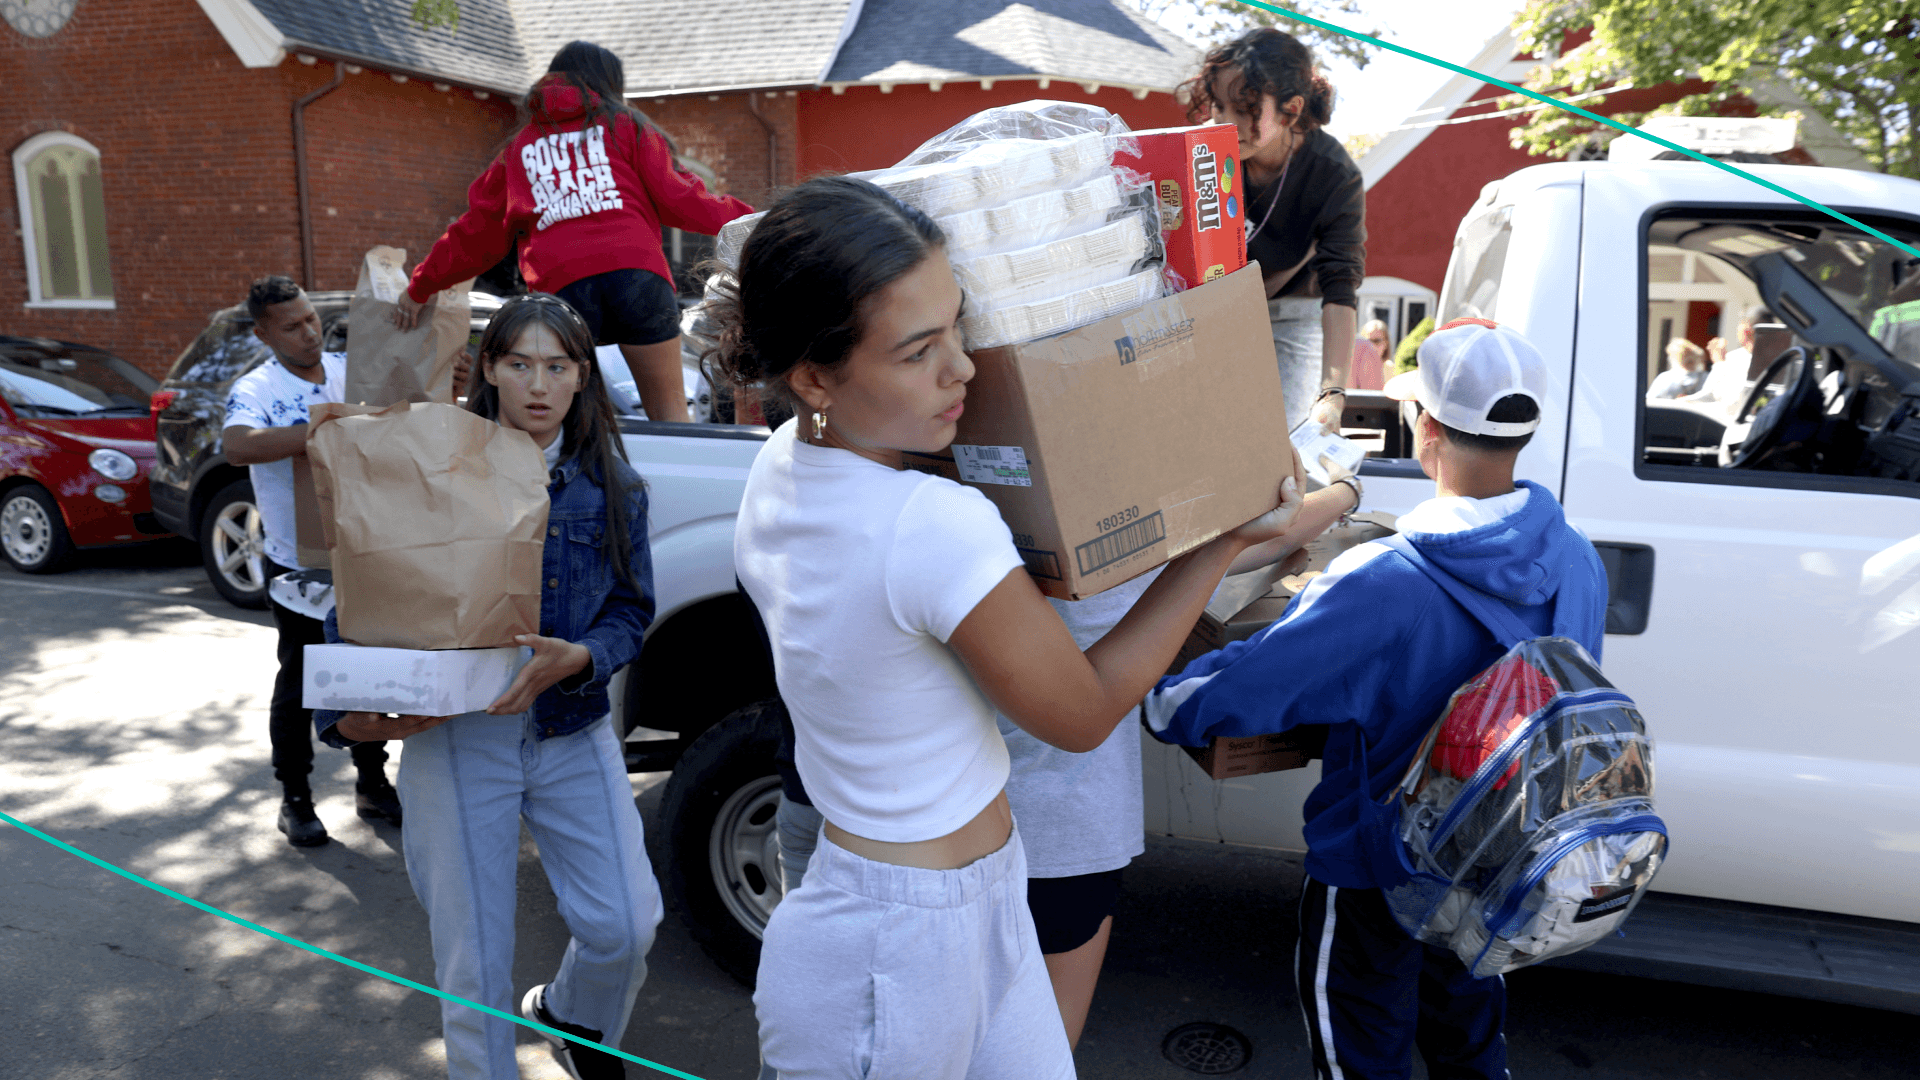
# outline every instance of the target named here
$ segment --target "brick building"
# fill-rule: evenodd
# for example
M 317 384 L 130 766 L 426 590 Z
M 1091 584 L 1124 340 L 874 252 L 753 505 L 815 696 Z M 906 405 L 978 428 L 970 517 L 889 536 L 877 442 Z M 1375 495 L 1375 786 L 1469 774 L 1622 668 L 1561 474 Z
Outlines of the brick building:
M 685 163 L 715 187 L 762 206 L 771 192 L 809 174 L 886 166 L 930 136 L 979 109 L 1040 96 L 1093 102 L 1119 113 L 1137 128 L 1184 123 L 1171 91 L 1198 63 L 1193 49 L 1119 0 L 954 0 L 936 5 L 910 0 L 461 0 L 458 28 L 423 29 L 410 21 L 408 0 L 68 0 L 23 8 L 0 31 L 0 142 L 12 161 L 0 207 L 0 331 L 99 344 L 160 375 L 213 311 L 238 301 L 253 276 L 283 272 L 318 290 L 352 288 L 361 254 L 376 243 L 402 246 L 417 260 L 465 205 L 465 189 L 514 129 L 517 101 L 561 44 L 579 37 L 604 43 L 625 59 L 629 97 L 677 140 Z M 663 240 L 682 267 L 703 249 L 672 232 Z

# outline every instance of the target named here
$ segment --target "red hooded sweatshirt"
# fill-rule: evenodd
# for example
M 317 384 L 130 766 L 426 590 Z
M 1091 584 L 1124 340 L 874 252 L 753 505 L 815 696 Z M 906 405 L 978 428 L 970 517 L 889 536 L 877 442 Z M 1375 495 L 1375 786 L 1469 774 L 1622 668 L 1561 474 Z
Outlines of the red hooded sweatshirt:
M 714 235 L 725 223 L 754 211 L 739 199 L 708 192 L 700 180 L 677 166 L 664 136 L 625 115 L 588 125 L 582 92 L 563 80 L 536 85 L 539 104 L 554 124 L 529 123 L 469 189 L 469 210 L 448 228 L 413 274 L 407 291 L 417 302 L 493 267 L 508 253 L 515 238 L 520 238 L 519 263 L 529 288 L 551 293 L 585 277 L 614 270 L 639 268 L 673 280 L 662 246 L 662 225 Z

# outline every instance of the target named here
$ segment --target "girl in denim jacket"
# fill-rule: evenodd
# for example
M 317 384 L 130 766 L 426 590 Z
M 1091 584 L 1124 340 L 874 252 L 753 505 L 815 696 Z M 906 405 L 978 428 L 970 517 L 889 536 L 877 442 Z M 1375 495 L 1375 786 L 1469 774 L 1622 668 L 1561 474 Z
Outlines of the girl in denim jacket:
M 338 747 L 378 739 L 407 739 L 398 788 L 408 816 L 402 839 L 410 879 L 429 915 L 437 982 L 441 989 L 502 1011 L 512 1008 L 512 954 L 520 821 L 534 837 L 572 939 L 554 979 L 525 992 L 520 1011 L 533 1020 L 617 1047 L 646 973 L 645 959 L 663 908 L 649 864 L 606 689 L 612 673 L 635 657 L 654 609 L 645 486 L 626 461 L 588 327 L 574 310 L 553 295 L 535 294 L 509 300 L 491 320 L 479 346 L 481 375 L 467 408 L 530 435 L 547 458 L 551 511 L 542 558 L 541 632 L 516 638 L 534 654 L 505 693 L 484 711 L 450 718 L 315 712 L 321 738 Z M 442 1010 L 449 1075 L 455 1078 L 517 1078 L 514 1024 L 444 1000 Z M 576 1080 L 625 1075 L 620 1058 L 554 1038 L 562 1063 Z

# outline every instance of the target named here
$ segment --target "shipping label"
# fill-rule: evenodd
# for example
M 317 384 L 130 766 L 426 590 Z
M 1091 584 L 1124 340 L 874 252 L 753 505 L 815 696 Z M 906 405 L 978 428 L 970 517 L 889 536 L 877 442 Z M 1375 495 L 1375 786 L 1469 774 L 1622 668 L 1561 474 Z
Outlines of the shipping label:
M 1032 483 L 1029 467 L 1023 448 L 1016 446 L 984 446 L 955 444 L 951 447 L 962 482 L 1030 487 Z

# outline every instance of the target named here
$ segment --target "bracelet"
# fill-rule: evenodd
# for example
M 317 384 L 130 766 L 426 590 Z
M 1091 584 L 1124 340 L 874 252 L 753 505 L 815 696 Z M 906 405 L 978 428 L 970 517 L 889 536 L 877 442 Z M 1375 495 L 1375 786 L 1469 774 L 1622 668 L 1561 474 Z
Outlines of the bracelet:
M 1334 394 L 1340 394 L 1343 398 L 1346 396 L 1344 387 L 1328 387 L 1321 390 L 1315 400 L 1316 404 L 1321 401 Z
M 1347 485 L 1355 494 L 1355 504 L 1353 508 L 1340 514 L 1336 524 L 1342 528 L 1350 527 L 1352 520 L 1352 515 L 1359 511 L 1364 495 L 1363 486 L 1357 477 L 1351 474 L 1337 479 L 1333 483 Z

